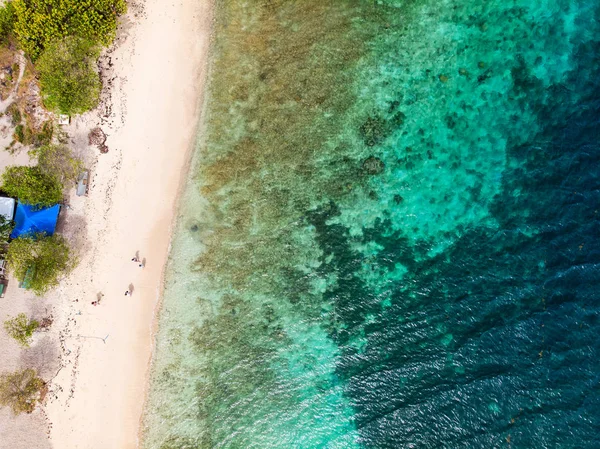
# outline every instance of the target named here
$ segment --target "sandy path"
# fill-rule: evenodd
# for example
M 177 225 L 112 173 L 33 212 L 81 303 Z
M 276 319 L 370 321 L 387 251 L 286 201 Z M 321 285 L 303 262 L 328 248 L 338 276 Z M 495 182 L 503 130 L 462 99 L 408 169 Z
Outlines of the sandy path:
M 111 107 L 101 110 L 103 127 L 108 136 L 109 153 L 100 156 L 94 168 L 89 196 L 85 199 L 73 198 L 69 215 L 86 217 L 80 229 L 83 249 L 79 266 L 57 292 L 63 315 L 56 321 L 62 324 L 63 367 L 53 381 L 46 408 L 52 426 L 50 431 L 53 448 L 125 449 L 137 447 L 139 426 L 145 392 L 147 371 L 151 354 L 152 330 L 168 248 L 177 195 L 194 141 L 207 59 L 211 19 L 211 0 L 180 0 L 166 3 L 162 0 L 145 0 L 141 5 L 130 5 L 128 35 L 111 55 Z M 74 122 L 71 132 L 75 140 L 81 140 L 95 119 L 91 116 Z M 144 270 L 130 260 L 138 249 L 147 262 Z M 90 305 L 100 290 L 105 295 L 99 307 Z M 135 288 L 130 298 L 123 294 L 131 283 Z M 82 338 L 78 335 L 102 338 Z

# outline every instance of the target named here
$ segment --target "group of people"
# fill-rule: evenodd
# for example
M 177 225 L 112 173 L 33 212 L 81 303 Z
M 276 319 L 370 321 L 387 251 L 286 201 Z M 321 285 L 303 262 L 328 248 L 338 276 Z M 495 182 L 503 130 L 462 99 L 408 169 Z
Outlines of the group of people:
M 97 296 L 97 300 L 90 303 L 94 306 L 95 306 L 99 305 L 104 295 L 101 291 Z
M 133 262 L 139 263 L 139 267 L 142 268 L 144 268 L 145 264 L 145 260 L 141 261 L 137 255 L 130 260 Z
M 140 268 L 144 268 L 145 266 L 145 259 L 141 261 L 137 253 L 136 254 L 131 260 L 133 262 L 138 263 L 138 267 Z M 104 295 L 103 293 L 99 293 L 96 301 L 92 301 L 91 304 L 94 306 L 100 305 L 101 300 Z M 133 287 L 131 284 L 130 287 L 125 291 L 124 295 L 127 296 L 131 296 L 133 292 Z
M 133 262 L 138 263 L 140 268 L 144 268 L 145 266 L 145 259 L 141 261 L 139 257 L 136 252 L 136 255 L 130 260 Z M 127 296 L 131 296 L 133 292 L 132 286 L 130 286 L 128 290 L 126 290 L 124 295 Z

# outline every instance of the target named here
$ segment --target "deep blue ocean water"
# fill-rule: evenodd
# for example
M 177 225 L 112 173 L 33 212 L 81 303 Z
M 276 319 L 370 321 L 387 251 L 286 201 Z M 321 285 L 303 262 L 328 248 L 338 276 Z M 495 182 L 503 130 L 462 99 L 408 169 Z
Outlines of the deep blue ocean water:
M 600 199 L 600 151 L 599 140 L 600 100 L 597 79 L 589 82 L 591 90 L 571 111 L 560 108 L 541 110 L 542 128 L 532 141 L 509 149 L 508 155 L 517 166 L 503 174 L 502 188 L 489 207 L 500 227 L 468 230 L 442 254 L 419 262 L 419 248 L 412 247 L 396 234 L 386 232 L 387 224 L 382 221 L 369 237 L 384 247 L 373 264 L 384 267 L 399 261 L 409 268 L 404 288 L 393 289 L 391 306 L 364 329 L 369 342 L 360 356 L 349 350 L 340 359 L 337 371 L 347 384 L 346 394 L 351 397 L 362 442 L 365 447 L 445 447 L 600 448 L 600 334 L 598 291 L 600 279 L 599 209 Z M 352 298 L 369 294 L 350 282 L 332 295 Z M 333 240 L 328 233 L 342 232 L 323 225 L 320 233 L 324 245 Z M 361 322 L 350 304 L 347 323 Z M 339 254 L 340 261 L 352 261 L 353 256 L 345 251 Z M 555 95 L 573 96 L 566 87 Z M 345 334 L 336 337 L 345 341 Z
M 145 425 L 145 447 L 165 449 L 236 448 L 600 448 L 600 100 L 600 4 L 598 0 L 495 1 L 252 1 L 222 0 L 218 2 L 209 98 L 173 245 Z

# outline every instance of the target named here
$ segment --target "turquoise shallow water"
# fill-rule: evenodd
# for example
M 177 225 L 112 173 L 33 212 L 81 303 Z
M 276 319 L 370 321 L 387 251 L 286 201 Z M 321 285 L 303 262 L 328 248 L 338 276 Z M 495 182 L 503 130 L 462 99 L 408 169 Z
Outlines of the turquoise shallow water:
M 600 1 L 503 1 L 254 1 L 218 0 L 208 104 L 173 243 L 146 416 L 144 447 L 155 449 L 224 448 L 511 448 L 600 447 L 598 265 L 600 260 L 599 213 Z

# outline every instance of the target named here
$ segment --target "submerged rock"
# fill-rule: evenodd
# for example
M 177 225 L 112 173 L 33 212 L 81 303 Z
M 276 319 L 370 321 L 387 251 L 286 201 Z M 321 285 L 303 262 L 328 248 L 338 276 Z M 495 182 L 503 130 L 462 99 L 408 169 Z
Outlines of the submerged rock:
M 406 115 L 402 112 L 400 111 L 395 114 L 392 117 L 390 121 L 391 126 L 395 129 L 396 128 L 398 128 L 403 125 L 406 118 Z
M 380 159 L 374 156 L 371 156 L 364 160 L 362 164 L 362 168 L 367 174 L 372 175 L 376 175 L 380 174 L 385 170 L 385 166 L 384 162 Z
M 406 115 L 401 111 L 395 111 L 399 105 L 399 103 L 390 106 L 390 112 L 396 112 L 387 118 L 385 118 L 380 115 L 369 116 L 365 122 L 361 126 L 359 130 L 361 136 L 367 146 L 373 146 L 379 143 L 390 135 L 395 130 L 399 128 L 403 125 L 406 118 Z
M 370 146 L 374 146 L 386 137 L 388 133 L 388 128 L 386 120 L 379 115 L 375 115 L 367 118 L 367 119 L 360 128 L 360 133 L 366 145 Z

